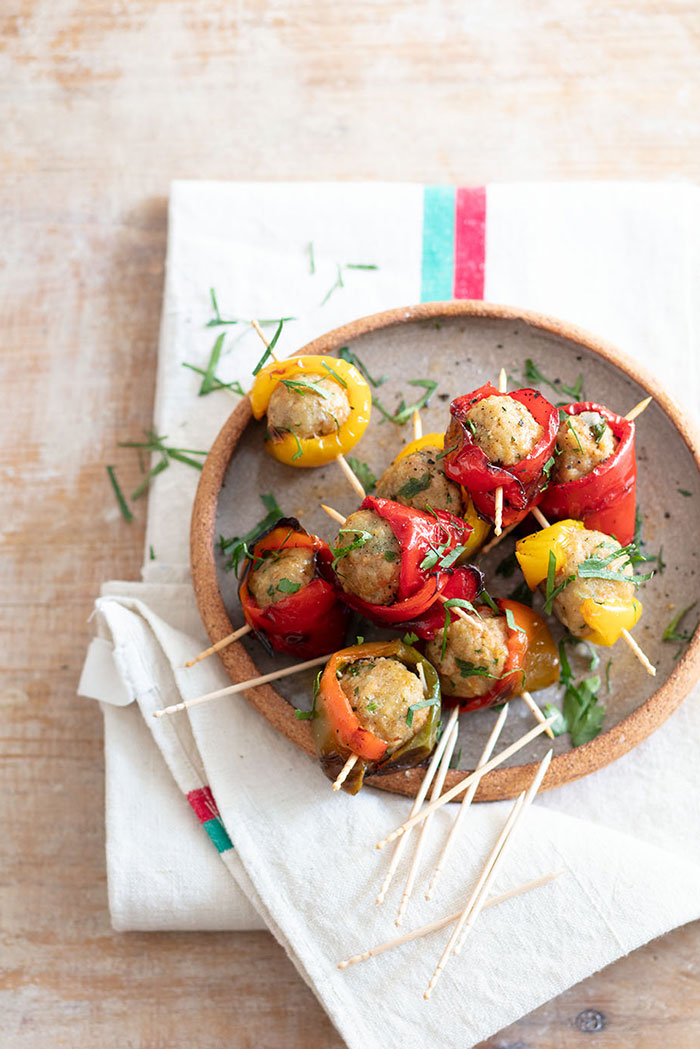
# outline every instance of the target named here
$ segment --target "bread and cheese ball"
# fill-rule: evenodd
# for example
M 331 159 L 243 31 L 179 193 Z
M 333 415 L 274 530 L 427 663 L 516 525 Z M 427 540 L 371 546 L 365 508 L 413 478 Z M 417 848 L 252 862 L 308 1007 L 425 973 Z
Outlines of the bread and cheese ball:
M 609 536 L 601 532 L 582 529 L 573 530 L 565 548 L 565 561 L 555 574 L 555 586 L 559 586 L 567 578 L 575 576 L 554 600 L 552 606 L 553 612 L 573 636 L 584 638 L 590 633 L 590 628 L 585 622 L 580 611 L 581 604 L 588 598 L 600 603 L 632 603 L 634 598 L 634 584 L 621 581 L 598 578 L 578 578 L 578 566 L 589 557 L 604 558 L 614 551 L 620 549 L 620 544 Z M 633 576 L 633 567 L 628 558 L 623 556 L 611 562 L 605 569 L 614 572 L 622 572 L 626 575 Z
M 313 580 L 315 574 L 314 563 L 314 552 L 306 547 L 289 547 L 291 548 L 268 552 L 262 561 L 253 561 L 247 580 L 249 591 L 259 607 L 263 609 L 280 601 L 304 587 Z
M 344 389 L 332 379 L 313 373 L 301 373 L 279 383 L 272 392 L 267 409 L 268 428 L 271 432 L 278 431 L 295 433 L 299 438 L 308 439 L 333 433 L 346 421 L 350 413 L 350 405 Z
M 556 441 L 556 460 L 551 476 L 553 483 L 563 484 L 587 475 L 614 452 L 619 442 L 610 427 L 598 412 L 583 412 L 578 415 L 566 415 L 560 423 Z
M 406 720 L 409 707 L 425 699 L 422 683 L 418 677 L 398 660 L 383 657 L 372 660 L 362 660 L 347 666 L 339 680 L 340 685 L 362 725 L 387 744 L 390 752 L 394 751 L 419 731 L 429 716 L 429 708 L 425 707 L 414 712 L 411 726 Z
M 447 695 L 456 695 L 466 698 L 472 698 L 484 695 L 494 687 L 495 681 L 502 676 L 508 655 L 508 628 L 504 617 L 496 615 L 483 606 L 478 610 L 481 618 L 471 614 L 468 620 L 458 618 L 452 622 L 448 630 L 444 657 L 442 653 L 444 630 L 440 629 L 426 647 L 426 656 L 439 673 L 442 692 Z
M 463 501 L 460 487 L 445 476 L 442 459 L 436 458 L 441 450 L 436 447 L 426 446 L 395 461 L 384 473 L 377 483 L 376 495 L 424 511 L 429 509 L 446 511 L 460 517 L 463 512 Z
M 398 591 L 400 575 L 400 547 L 388 522 L 371 510 L 359 510 L 348 517 L 342 531 L 336 537 L 334 544 L 336 554 L 344 548 L 352 548 L 337 561 L 336 572 L 342 589 L 366 602 L 376 605 L 390 605 L 394 600 Z
M 480 447 L 491 462 L 505 467 L 515 465 L 529 454 L 544 432 L 527 408 L 514 398 L 503 395 L 491 395 L 480 400 L 469 408 L 465 415 L 465 422 L 472 435 L 473 441 Z

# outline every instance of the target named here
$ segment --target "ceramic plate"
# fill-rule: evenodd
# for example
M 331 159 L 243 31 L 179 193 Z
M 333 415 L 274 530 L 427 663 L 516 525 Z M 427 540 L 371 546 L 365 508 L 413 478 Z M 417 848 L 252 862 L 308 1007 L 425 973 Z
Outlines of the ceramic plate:
M 665 568 L 640 591 L 645 613 L 633 633 L 658 670 L 654 679 L 645 672 L 622 640 L 610 649 L 599 649 L 603 684 L 599 695 L 607 708 L 600 736 L 574 749 L 567 734 L 558 738 L 544 789 L 555 787 L 597 770 L 627 752 L 658 727 L 678 705 L 700 675 L 700 635 L 677 657 L 678 646 L 662 640 L 663 631 L 675 613 L 696 601 L 700 560 L 696 543 L 687 541 L 700 509 L 700 466 L 694 432 L 677 406 L 652 378 L 603 341 L 562 322 L 511 308 L 463 301 L 425 304 L 366 317 L 322 336 L 298 352 L 336 355 L 340 347 L 349 345 L 371 372 L 388 378 L 376 393 L 391 412 L 402 396 L 409 401 L 422 391 L 405 383 L 410 378 L 433 378 L 440 384 L 423 416 L 424 433 L 446 429 L 451 398 L 496 379 L 501 365 L 524 386 L 525 359 L 532 358 L 544 375 L 571 385 L 582 372 L 585 396 L 623 414 L 650 393 L 655 400 L 637 422 L 638 501 L 643 517 L 644 551 L 653 555 L 662 547 Z M 253 421 L 248 399 L 244 397 L 221 430 L 206 461 L 194 504 L 191 537 L 192 576 L 199 608 L 212 643 L 243 624 L 234 575 L 226 573 L 215 537 L 243 534 L 265 515 L 259 494 L 273 491 L 285 515 L 298 517 L 306 529 L 328 539 L 335 535 L 334 525 L 318 506 L 325 501 L 346 515 L 357 508 L 357 499 L 335 463 L 318 469 L 294 469 L 275 462 L 263 449 L 264 424 Z M 248 692 L 247 699 L 277 730 L 310 755 L 315 755 L 309 721 L 294 718 L 294 708 L 309 709 L 314 672 L 309 671 Z M 550 743 L 541 735 L 507 764 L 483 777 L 477 800 L 511 798 L 527 785 Z M 375 408 L 369 427 L 354 452 L 378 477 L 412 435 L 410 422 L 401 428 L 385 421 Z M 256 640 L 248 638 L 221 651 L 220 660 L 234 681 L 246 680 L 293 661 L 283 656 L 269 657 Z M 461 715 L 458 767 L 448 772 L 448 787 L 475 764 L 497 714 L 489 710 Z M 509 578 L 495 571 L 514 545 L 508 537 L 481 561 L 492 596 L 508 596 L 520 580 L 519 572 Z M 522 700 L 514 699 L 498 749 L 526 732 L 534 723 Z M 412 771 L 366 780 L 374 787 L 414 795 L 423 771 Z M 560 687 L 536 693 L 538 703 L 560 702 Z M 573 664 L 582 676 L 588 672 L 587 660 L 575 658 Z M 566 400 L 544 385 L 541 390 L 551 400 Z M 363 625 L 365 637 L 386 636 Z M 604 685 L 609 661 L 609 690 Z

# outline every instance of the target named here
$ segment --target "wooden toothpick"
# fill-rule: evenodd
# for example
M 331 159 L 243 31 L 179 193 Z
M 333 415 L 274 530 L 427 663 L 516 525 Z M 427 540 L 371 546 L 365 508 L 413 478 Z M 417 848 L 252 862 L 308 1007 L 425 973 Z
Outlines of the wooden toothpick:
M 377 843 L 376 848 L 380 849 L 404 834 L 414 826 L 423 821 L 428 815 L 457 797 L 478 778 L 497 767 L 524 747 L 544 731 L 546 725 L 550 725 L 560 717 L 559 711 L 541 724 L 537 725 L 492 758 L 481 768 L 469 774 L 448 790 L 435 801 L 430 803 L 383 839 Z
M 185 668 L 188 668 L 226 647 L 251 631 L 250 624 L 245 624 L 210 647 L 200 653 L 195 657 L 184 664 Z
M 247 681 L 234 684 L 201 696 L 155 711 L 153 716 L 157 718 L 183 711 L 193 707 L 225 696 L 239 693 L 297 673 L 325 663 L 330 659 L 332 654 L 327 654 L 289 667 L 280 669 Z
M 415 409 L 412 416 L 413 424 L 413 430 L 414 440 L 418 440 L 422 438 L 423 434 L 423 430 L 421 417 L 419 409 Z
M 338 968 L 343 969 L 367 960 L 390 950 L 439 930 L 457 921 L 463 912 L 457 911 L 451 914 L 375 947 L 340 962 Z M 483 909 L 487 909 L 549 883 L 564 874 L 566 870 L 559 870 L 532 880 L 486 900 Z
M 457 832 L 474 797 L 480 781 L 480 776 L 468 788 L 458 810 L 457 816 L 446 840 L 432 875 L 430 883 L 425 895 L 426 900 L 431 899 L 440 876 L 455 840 Z M 477 771 L 481 769 L 490 757 L 503 728 L 510 709 L 509 704 L 506 703 L 500 712 L 497 720 L 485 745 L 477 765 Z M 399 844 L 404 839 L 400 838 Z
M 497 487 L 495 495 L 494 533 L 497 538 L 502 534 L 503 493 L 503 487 Z M 507 375 L 505 369 L 502 367 L 499 373 L 498 386 L 499 391 L 502 395 L 507 392 Z
M 631 409 L 625 416 L 626 421 L 632 421 L 644 412 L 649 405 L 653 401 L 653 396 L 648 396 Z
M 346 761 L 341 771 L 332 785 L 332 791 L 338 791 L 349 775 L 358 760 L 358 756 L 355 754 L 351 754 Z

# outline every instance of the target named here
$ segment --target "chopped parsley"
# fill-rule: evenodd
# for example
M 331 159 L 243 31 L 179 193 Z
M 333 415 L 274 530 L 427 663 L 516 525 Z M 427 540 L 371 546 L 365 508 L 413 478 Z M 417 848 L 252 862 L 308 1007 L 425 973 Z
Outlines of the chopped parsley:
M 317 383 L 312 380 L 304 378 L 296 379 L 282 379 L 281 383 L 291 391 L 297 393 L 301 396 L 305 396 L 309 392 L 316 394 L 326 400 L 329 400 L 329 394 Z
M 357 369 L 372 386 L 376 388 L 384 384 L 387 380 L 387 375 L 376 379 L 371 375 L 367 368 L 357 355 L 352 352 L 348 346 L 342 346 L 338 352 L 338 356 L 342 359 L 356 367 Z
M 133 515 L 127 504 L 126 500 L 123 494 L 116 478 L 115 469 L 112 465 L 108 465 L 106 468 L 119 508 L 124 519 L 129 523 L 133 521 Z
M 432 477 L 431 473 L 428 469 L 422 476 L 410 478 L 397 492 L 397 496 L 404 498 L 410 498 L 429 488 L 431 483 Z
M 505 616 L 507 627 L 512 631 L 516 631 L 521 632 L 525 634 L 527 633 L 524 629 L 516 624 L 514 616 L 512 609 L 508 608 L 505 611 Z
M 575 402 L 583 400 L 583 375 L 579 374 L 575 384 L 572 386 L 567 385 L 558 380 L 552 380 L 545 376 L 531 359 L 526 359 L 525 364 L 525 376 L 527 381 L 535 383 L 545 384 L 558 393 L 562 393 L 568 396 Z
M 560 719 L 551 726 L 555 737 L 569 731 L 573 747 L 577 747 L 595 738 L 600 732 L 606 707 L 599 701 L 597 694 L 601 684 L 599 676 L 589 676 L 576 685 L 566 650 L 567 643 L 578 645 L 579 639 L 568 636 L 559 641 L 559 651 L 561 667 L 560 683 L 564 686 L 564 694 Z M 551 704 L 547 704 L 544 709 L 545 716 L 550 716 L 559 711 Z
M 408 380 L 408 384 L 424 388 L 425 392 L 414 402 L 407 405 L 403 397 L 396 410 L 392 415 L 376 397 L 372 397 L 372 403 L 380 412 L 386 420 L 398 425 L 404 425 L 412 418 L 414 411 L 419 411 L 426 406 L 438 386 L 438 381 L 423 379 Z
M 662 641 L 667 642 L 678 643 L 679 647 L 673 657 L 677 659 L 685 646 L 692 638 L 694 633 L 700 623 L 696 623 L 695 627 L 684 631 L 679 629 L 686 615 L 696 607 L 697 601 L 679 612 L 669 623 L 665 629 L 662 636 Z
M 555 553 L 551 549 L 549 553 L 548 570 L 546 584 L 544 610 L 546 614 L 551 614 L 553 601 L 566 587 L 575 580 L 576 576 L 572 574 L 562 581 L 559 585 L 555 586 L 555 579 L 557 566 Z
M 418 635 L 413 632 L 408 632 L 402 637 L 402 642 L 406 645 L 411 646 L 415 644 L 419 640 Z
M 409 706 L 406 715 L 406 724 L 410 727 L 413 723 L 414 714 L 421 709 L 437 705 L 440 701 L 438 696 L 434 696 L 434 697 L 419 701 Z
M 301 587 L 301 583 L 292 581 L 286 578 L 282 578 L 277 585 L 277 590 L 283 593 L 290 594 L 294 594 L 298 592 Z
M 691 492 L 687 490 L 678 487 L 677 491 L 683 496 L 689 498 L 691 497 Z
M 316 271 L 314 246 L 313 241 L 309 241 L 307 247 L 309 258 L 309 274 L 314 275 Z
M 233 570 L 237 576 L 241 559 L 252 557 L 250 549 L 260 537 L 270 529 L 284 515 L 272 493 L 267 493 L 260 496 L 262 502 L 267 512 L 264 518 L 251 528 L 244 536 L 227 538 L 219 536 L 219 549 L 222 554 L 230 554 L 229 559 L 224 566 L 226 572 Z
M 232 318 L 226 319 L 221 316 L 214 288 L 209 288 L 212 306 L 214 310 L 214 317 L 208 321 L 205 327 L 214 327 L 241 324 L 250 324 L 249 320 L 242 318 Z M 271 318 L 259 319 L 258 323 L 261 327 L 272 326 L 277 326 L 281 320 L 285 322 L 295 320 L 295 317 L 288 316 L 288 317 L 269 319 Z
M 579 436 L 574 426 L 572 417 L 568 415 L 567 420 L 567 426 L 570 431 L 573 435 L 575 439 L 577 445 L 580 452 L 583 453 L 583 448 L 581 444 Z
M 579 578 L 596 578 L 628 582 L 635 586 L 639 586 L 643 582 L 649 580 L 654 575 L 654 571 L 640 575 L 627 575 L 623 570 L 614 570 L 609 567 L 612 562 L 618 559 L 623 558 L 623 568 L 641 561 L 647 560 L 639 551 L 637 545 L 633 542 L 625 546 L 613 551 L 602 557 L 589 557 L 579 564 L 577 572 Z
M 335 570 L 339 561 L 350 553 L 363 547 L 366 543 L 372 539 L 372 535 L 368 530 L 340 528 L 338 533 L 339 535 L 348 534 L 354 535 L 355 539 L 351 541 L 348 545 L 335 547 L 331 544 L 328 545 L 333 556 L 332 567 Z
M 550 474 L 556 460 L 556 458 L 553 454 L 545 463 L 543 467 L 543 473 L 546 478 L 549 479 Z
M 395 551 L 389 550 L 384 551 L 384 557 L 386 561 L 391 563 L 395 562 L 399 559 L 400 555 Z
M 460 672 L 460 677 L 465 678 L 475 676 L 488 678 L 496 680 L 500 679 L 500 675 L 495 675 L 486 669 L 486 667 L 477 665 L 455 656 L 455 663 Z
M 593 424 L 590 428 L 594 438 L 597 444 L 599 444 L 601 440 L 607 429 L 607 423 L 604 421 L 600 421 L 602 422 Z
M 337 371 L 336 371 L 324 361 L 322 361 L 321 365 L 343 388 L 347 389 L 347 382 L 341 377 Z
M 481 600 L 497 615 L 501 615 L 499 609 L 495 602 L 488 592 L 485 588 L 480 595 Z
M 265 349 L 265 351 L 260 359 L 253 369 L 252 376 L 256 376 L 265 364 L 268 359 L 272 354 L 282 332 L 284 323 L 287 318 L 282 318 L 279 322 L 278 326 L 272 339 Z
M 376 478 L 366 462 L 364 462 L 353 456 L 348 455 L 346 458 L 348 464 L 367 494 L 371 493 L 376 488 Z
M 313 686 L 313 695 L 312 706 L 309 711 L 295 710 L 294 715 L 297 720 L 307 720 L 315 718 L 316 708 L 316 703 L 320 690 L 320 682 L 323 671 L 321 669 L 318 673 Z

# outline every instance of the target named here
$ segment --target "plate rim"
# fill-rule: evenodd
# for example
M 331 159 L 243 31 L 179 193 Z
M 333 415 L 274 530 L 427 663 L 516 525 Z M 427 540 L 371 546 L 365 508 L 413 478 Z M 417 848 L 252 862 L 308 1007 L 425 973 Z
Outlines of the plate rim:
M 359 337 L 382 329 L 439 318 L 479 318 L 518 321 L 578 344 L 623 371 L 655 399 L 682 437 L 700 473 L 700 441 L 696 426 L 666 389 L 642 366 L 607 341 L 578 326 L 535 311 L 476 300 L 455 300 L 399 307 L 361 317 L 318 336 L 289 356 L 326 354 Z M 219 588 L 214 551 L 216 512 L 224 475 L 239 439 L 252 417 L 249 395 L 244 396 L 221 428 L 204 462 L 193 505 L 190 534 L 190 562 L 192 581 L 200 616 L 212 644 L 234 631 Z M 677 708 L 700 677 L 700 631 L 693 638 L 671 674 L 644 703 L 616 725 L 585 744 L 553 757 L 541 790 L 549 790 L 597 771 L 626 754 L 654 732 Z M 269 683 L 243 693 L 250 704 L 282 735 L 315 759 L 315 748 L 309 722 L 295 718 L 293 706 Z M 530 783 L 537 762 L 494 769 L 481 779 L 475 801 L 500 800 L 517 796 Z M 243 681 L 259 675 L 258 669 L 239 641 L 217 653 L 232 682 Z M 420 768 L 385 776 L 369 777 L 367 784 L 395 793 L 414 796 L 424 775 Z M 445 788 L 455 785 L 469 770 L 449 770 Z

